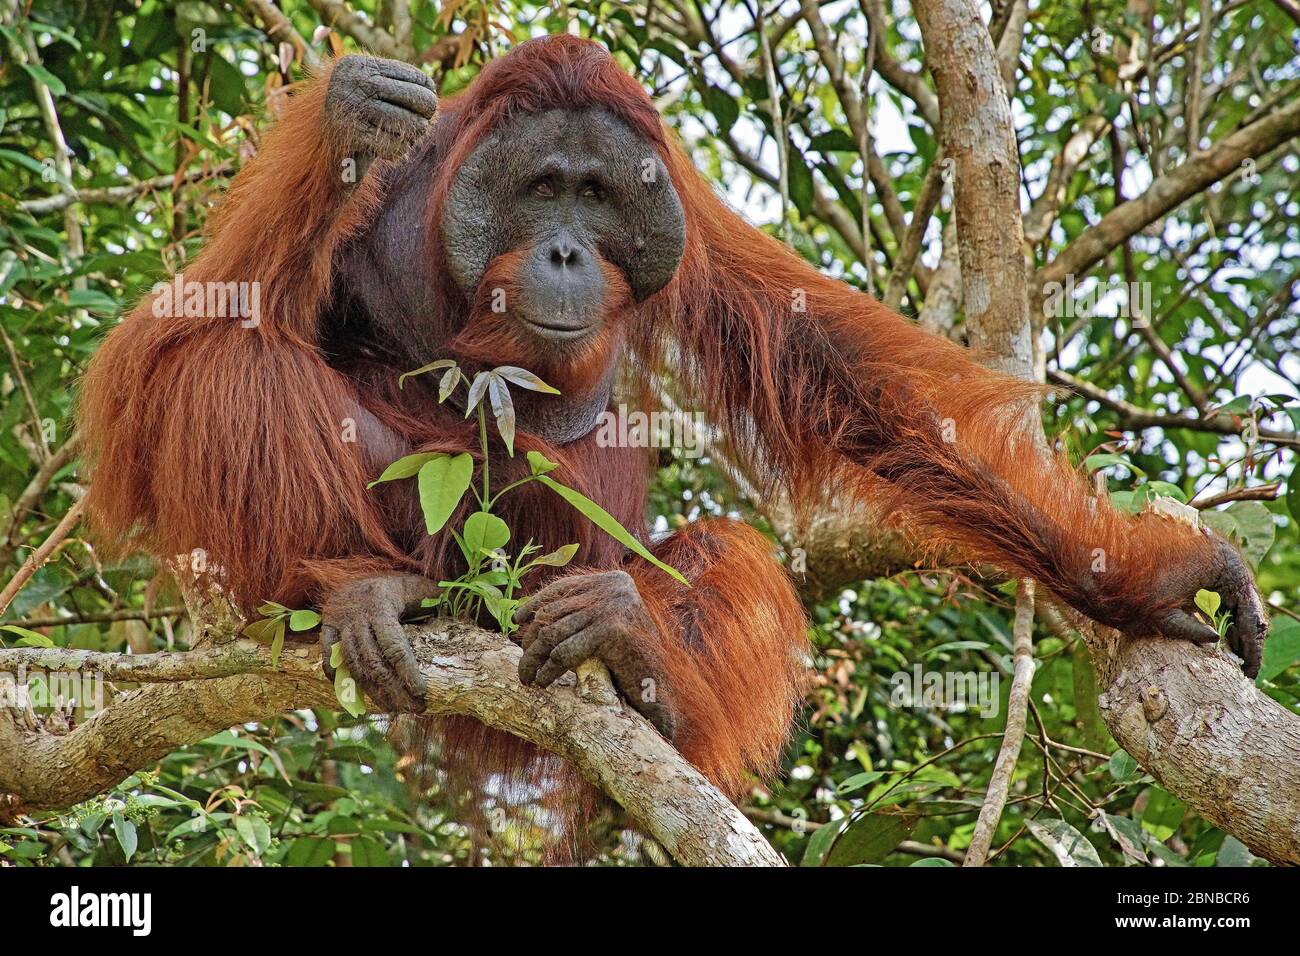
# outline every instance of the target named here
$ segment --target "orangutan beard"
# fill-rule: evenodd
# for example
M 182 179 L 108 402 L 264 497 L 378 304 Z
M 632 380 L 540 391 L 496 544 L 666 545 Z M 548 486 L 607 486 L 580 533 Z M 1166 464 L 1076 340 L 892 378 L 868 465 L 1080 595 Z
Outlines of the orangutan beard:
M 470 320 L 453 339 L 449 348 L 467 375 L 501 366 L 515 366 L 526 370 L 560 392 L 560 396 L 533 392 L 512 384 L 510 390 L 520 428 L 556 444 L 564 444 L 588 433 L 595 425 L 596 417 L 608 407 L 624 345 L 626 325 L 633 311 L 632 293 L 620 270 L 602 259 L 599 263 L 606 286 L 599 324 L 590 334 L 572 342 L 558 342 L 540 337 L 522 318 L 511 312 L 511 304 L 523 302 L 516 279 L 526 253 L 520 250 L 502 255 L 491 263 L 472 302 Z

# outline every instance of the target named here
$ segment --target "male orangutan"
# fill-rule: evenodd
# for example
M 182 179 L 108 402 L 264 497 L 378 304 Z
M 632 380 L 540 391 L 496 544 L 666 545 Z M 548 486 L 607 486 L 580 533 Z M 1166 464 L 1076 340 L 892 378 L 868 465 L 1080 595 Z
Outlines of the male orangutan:
M 1039 392 L 979 365 L 957 346 L 923 331 L 851 287 L 824 277 L 784 246 L 743 222 L 695 171 L 641 87 L 598 45 L 567 35 L 529 42 L 487 67 L 465 92 L 439 107 L 427 77 L 400 62 L 345 56 L 293 97 L 256 156 L 235 179 L 186 282 L 260 282 L 261 321 L 155 312 L 148 301 L 108 337 L 86 376 L 81 409 L 94 467 L 89 513 L 106 539 L 168 557 L 204 549 L 238 604 L 319 602 L 327 651 L 333 644 L 374 703 L 388 711 L 422 711 L 425 686 L 399 620 L 464 566 L 448 534 L 425 535 L 412 483 L 365 484 L 405 453 L 478 449 L 476 423 L 440 403 L 427 375 L 398 388 L 398 374 L 446 356 L 470 370 L 508 364 L 530 369 L 562 394 L 519 394 L 517 457 L 494 453 L 489 463 L 494 488 L 528 474 L 521 450 L 537 449 L 561 466 L 555 474 L 643 536 L 649 458 L 643 449 L 599 447 L 593 431 L 618 382 L 668 382 L 684 408 L 708 411 L 728 455 L 771 492 L 813 503 L 825 489 L 881 499 L 889 512 L 939 545 L 1038 581 L 1060 601 L 1113 628 L 1207 643 L 1218 635 L 1191 614 L 1197 589 L 1216 589 L 1234 616 L 1228 642 L 1255 674 L 1268 624 L 1251 578 L 1235 550 L 1212 535 L 1154 515 L 1130 518 L 1094 495 L 1067 465 L 1040 452 L 1020 413 Z M 801 694 L 806 617 L 763 536 L 734 520 L 697 521 L 652 547 L 693 583 L 682 587 L 531 483 L 503 499 L 504 517 L 520 542 L 530 537 L 547 550 L 579 542 L 576 566 L 545 580 L 520 612 L 521 681 L 546 686 L 590 656 L 604 660 L 628 697 L 713 781 L 734 795 L 750 772 L 772 772 Z M 662 690 L 649 701 L 639 691 L 648 677 Z

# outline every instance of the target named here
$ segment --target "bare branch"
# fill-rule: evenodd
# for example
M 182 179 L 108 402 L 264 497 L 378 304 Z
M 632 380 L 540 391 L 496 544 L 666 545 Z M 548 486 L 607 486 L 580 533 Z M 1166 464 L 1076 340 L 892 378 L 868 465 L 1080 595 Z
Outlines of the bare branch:
M 310 4 L 321 17 L 323 23 L 350 37 L 367 50 L 377 55 L 390 58 L 398 58 L 402 54 L 396 43 L 390 35 L 371 24 L 362 14 L 349 10 L 342 0 L 309 0 Z
M 408 630 L 430 687 L 427 713 L 467 715 L 570 759 L 586 779 L 613 798 L 678 861 L 687 865 L 783 865 L 784 861 L 745 817 L 638 714 L 618 702 L 604 704 L 582 696 L 570 676 L 548 691 L 525 687 L 516 679 L 520 649 L 501 635 L 446 622 Z M 260 672 L 148 686 L 123 696 L 64 736 L 24 728 L 0 715 L 0 791 L 14 793 L 29 807 L 65 807 L 96 795 L 176 749 L 198 741 L 228 727 L 303 708 L 338 708 L 333 690 L 322 674 L 318 647 L 286 647 L 277 670 L 271 672 L 269 648 L 239 640 L 210 650 L 142 656 L 139 666 L 126 657 L 113 666 L 124 677 L 174 680 L 226 671 L 237 661 Z M 0 671 L 14 671 L 52 653 L 42 649 L 0 650 Z M 49 663 L 64 665 L 72 652 L 60 651 Z M 87 655 L 94 667 L 109 665 L 104 655 Z
M 4 613 L 13 599 L 34 573 L 47 562 L 55 550 L 67 537 L 80 519 L 85 503 L 84 497 L 77 500 L 44 542 L 32 553 L 0 593 L 0 616 Z
M 1018 587 L 1013 637 L 1013 677 L 1007 704 L 1007 716 L 1003 739 L 963 865 L 968 866 L 985 866 L 988 852 L 1006 803 L 1014 771 L 1024 739 L 1030 686 L 1036 668 L 1033 656 L 1032 631 L 1035 604 L 1033 581 L 1021 580 Z
M 1174 429 L 1181 428 L 1227 435 L 1240 435 L 1243 430 L 1242 421 L 1229 414 L 1221 413 L 1206 417 L 1152 412 L 1124 400 L 1113 397 L 1105 389 L 1061 371 L 1049 370 L 1046 377 L 1051 383 L 1067 387 L 1117 413 L 1121 428 L 1135 430 L 1150 428 Z M 1260 437 L 1280 445 L 1300 448 L 1300 437 L 1294 433 L 1261 428 L 1256 432 Z
M 320 63 L 319 57 L 307 42 L 296 30 L 272 0 L 244 0 L 245 19 L 258 19 L 264 26 L 264 30 L 269 37 L 278 42 L 286 42 L 293 46 L 303 64 L 309 69 L 316 70 Z

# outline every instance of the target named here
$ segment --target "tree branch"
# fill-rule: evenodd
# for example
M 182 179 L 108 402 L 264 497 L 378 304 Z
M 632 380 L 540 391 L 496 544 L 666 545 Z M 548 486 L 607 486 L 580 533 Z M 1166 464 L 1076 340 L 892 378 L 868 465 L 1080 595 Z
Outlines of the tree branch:
M 1024 740 L 1030 688 L 1035 668 L 1033 655 L 1032 632 L 1035 602 L 1033 581 L 1021 580 L 1018 588 L 1013 637 L 1013 678 L 1008 698 L 1006 723 L 1003 739 L 963 865 L 977 867 L 986 865 L 989 849 L 1007 800 L 1014 770 Z
M 428 714 L 462 714 L 520 737 L 570 760 L 586 779 L 614 799 L 679 862 L 688 865 L 784 865 L 784 861 L 745 817 L 640 716 L 619 702 L 603 703 L 583 697 L 570 676 L 548 691 L 525 687 L 516 678 L 520 649 L 504 637 L 466 625 L 441 623 L 407 629 L 429 687 Z M 22 727 L 0 714 L 0 790 L 16 794 L 27 807 L 65 807 L 94 796 L 169 753 L 229 727 L 298 709 L 339 707 L 332 688 L 323 676 L 316 647 L 286 647 L 277 670 L 271 667 L 269 648 L 241 640 L 189 653 L 129 656 L 46 649 L 0 650 L 0 673 L 26 667 L 92 666 L 121 679 L 168 681 L 128 693 L 64 736 Z
M 1156 181 L 1141 195 L 1114 208 L 1079 236 L 1037 275 L 1039 285 L 1063 281 L 1067 274 L 1082 275 L 1126 239 L 1218 181 L 1238 170 L 1243 160 L 1250 158 L 1260 159 L 1273 149 L 1300 134 L 1300 97 L 1294 102 L 1229 135 L 1213 146 L 1191 157 Z
M 397 44 L 389 34 L 371 24 L 363 15 L 349 10 L 341 0 L 309 0 L 310 5 L 321 17 L 323 23 L 352 38 L 368 51 L 380 56 L 397 59 L 401 54 Z
M 1120 427 L 1129 430 L 1140 430 L 1148 428 L 1176 429 L 1181 428 L 1227 435 L 1241 435 L 1243 428 L 1240 420 L 1229 414 L 1221 413 L 1206 417 L 1154 412 L 1110 395 L 1105 389 L 1061 371 L 1049 370 L 1046 377 L 1049 382 L 1066 387 L 1118 413 Z M 1300 448 L 1300 437 L 1293 433 L 1259 427 L 1257 436 L 1280 445 Z
M 1217 826 L 1243 842 L 1254 853 L 1275 863 L 1300 864 L 1300 718 L 1257 689 L 1233 658 L 1211 646 L 1158 638 L 1131 638 L 1070 613 L 1069 618 L 1087 644 L 1101 691 L 1098 701 L 1103 720 L 1119 744 L 1171 792 Z

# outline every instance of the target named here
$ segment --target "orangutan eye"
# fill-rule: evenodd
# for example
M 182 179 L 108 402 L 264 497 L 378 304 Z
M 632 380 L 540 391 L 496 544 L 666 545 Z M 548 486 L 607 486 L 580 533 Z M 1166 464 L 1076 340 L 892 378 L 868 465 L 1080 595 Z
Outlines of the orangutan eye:
M 605 193 L 603 189 L 599 184 L 593 183 L 589 183 L 583 189 L 581 193 L 583 198 L 591 199 L 597 202 L 603 202 L 605 198 Z
M 535 195 L 542 198 L 553 198 L 556 192 L 550 182 L 545 179 L 539 179 L 532 184 L 531 188 L 531 192 Z

